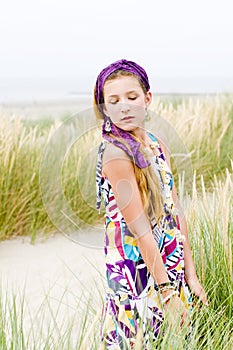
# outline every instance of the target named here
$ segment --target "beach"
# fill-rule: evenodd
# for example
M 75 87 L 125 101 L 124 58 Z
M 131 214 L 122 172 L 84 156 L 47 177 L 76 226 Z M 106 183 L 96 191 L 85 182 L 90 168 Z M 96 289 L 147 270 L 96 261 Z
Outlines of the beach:
M 84 247 L 70 240 L 62 234 L 57 233 L 48 237 L 38 238 L 35 244 L 30 244 L 30 238 L 25 237 L 21 237 L 6 241 L 0 242 L 0 269 L 2 296 L 2 302 L 4 306 L 16 297 L 16 307 L 19 311 L 24 304 L 23 317 L 23 326 L 25 334 L 29 335 L 33 329 L 45 336 L 48 330 L 54 322 L 54 317 L 56 317 L 56 324 L 62 329 L 65 323 L 69 328 L 71 322 L 74 322 L 73 326 L 74 338 L 78 336 L 81 327 L 82 317 L 85 313 L 88 304 L 96 309 L 96 313 L 99 314 L 101 309 L 101 294 L 103 298 L 103 294 L 104 259 L 102 250 Z

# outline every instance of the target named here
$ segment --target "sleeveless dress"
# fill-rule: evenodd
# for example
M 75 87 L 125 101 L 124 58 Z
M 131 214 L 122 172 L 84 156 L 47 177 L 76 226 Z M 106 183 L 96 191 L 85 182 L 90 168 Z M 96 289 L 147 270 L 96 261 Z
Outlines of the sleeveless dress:
M 156 288 L 156 284 L 143 260 L 133 234 L 129 230 L 125 221 L 117 205 L 109 180 L 101 175 L 103 154 L 107 141 L 105 140 L 99 145 L 96 173 L 97 197 L 97 210 L 101 205 L 101 198 L 103 198 L 105 207 L 105 244 L 104 249 L 106 265 L 106 296 L 103 308 L 101 328 L 101 340 L 106 349 L 131 349 L 135 344 L 139 327 L 143 330 L 144 350 L 148 339 L 154 340 L 158 337 L 159 331 L 164 319 L 160 298 Z M 159 225 L 152 218 L 151 223 L 153 236 L 158 245 L 169 279 L 177 284 L 179 295 L 188 311 L 192 309 L 192 298 L 184 274 L 183 236 L 180 231 L 178 216 L 172 198 L 173 177 L 157 139 L 153 134 L 148 133 L 156 148 L 158 155 L 151 155 L 149 160 L 159 180 L 165 213 Z

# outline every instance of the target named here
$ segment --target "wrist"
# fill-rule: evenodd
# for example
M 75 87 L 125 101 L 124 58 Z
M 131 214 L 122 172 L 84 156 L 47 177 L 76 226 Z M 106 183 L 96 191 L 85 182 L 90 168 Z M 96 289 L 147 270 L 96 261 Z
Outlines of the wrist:
M 185 277 L 187 280 L 192 279 L 196 279 L 197 277 L 196 271 L 195 269 L 191 269 L 189 270 L 185 269 Z
M 187 282 L 191 280 L 197 280 L 198 278 L 196 274 L 185 274 L 185 277 Z
M 165 283 L 170 283 L 170 280 L 167 274 L 166 275 L 160 278 L 156 278 L 155 281 L 157 282 L 155 282 L 158 287 L 161 285 L 163 285 Z
M 169 291 L 169 293 L 165 296 L 160 297 L 162 306 L 165 306 L 169 301 L 170 303 L 170 300 L 176 296 L 179 296 L 179 292 L 176 290 L 172 290 L 174 291 Z
M 155 288 L 159 294 L 161 301 L 163 304 L 163 300 L 168 298 L 169 300 L 169 296 L 171 296 L 177 294 L 178 294 L 178 287 L 176 282 L 174 282 L 168 281 L 170 282 L 165 282 L 157 285 Z
M 164 299 L 174 291 L 175 290 L 166 290 L 164 291 L 160 291 L 159 293 L 161 298 Z

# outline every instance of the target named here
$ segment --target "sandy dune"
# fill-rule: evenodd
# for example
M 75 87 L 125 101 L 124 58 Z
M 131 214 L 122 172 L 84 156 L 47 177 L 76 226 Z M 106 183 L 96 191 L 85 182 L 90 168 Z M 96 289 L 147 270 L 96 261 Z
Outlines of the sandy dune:
M 55 314 L 56 316 L 56 321 L 61 328 L 64 322 L 68 322 L 72 319 L 75 324 L 77 335 L 80 324 L 81 317 L 89 305 L 97 308 L 101 308 L 101 299 L 104 293 L 104 258 L 102 249 L 94 249 L 81 246 L 73 242 L 61 234 L 56 234 L 49 238 L 40 240 L 34 245 L 30 244 L 29 238 L 18 238 L 0 243 L 0 273 L 2 285 L 2 289 L 3 301 L 7 295 L 8 301 L 14 292 L 19 304 L 25 299 L 24 321 L 24 326 L 28 331 L 33 327 L 40 327 L 40 333 L 42 328 L 46 331 L 51 323 Z

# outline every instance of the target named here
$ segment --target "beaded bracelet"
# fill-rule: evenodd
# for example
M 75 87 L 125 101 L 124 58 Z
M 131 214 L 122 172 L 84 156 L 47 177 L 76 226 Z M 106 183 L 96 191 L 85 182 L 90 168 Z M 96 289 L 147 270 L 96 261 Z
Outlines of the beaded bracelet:
M 156 291 L 161 291 L 165 289 L 166 288 L 173 289 L 177 289 L 177 284 L 174 282 L 169 282 L 171 281 L 163 283 L 156 285 L 158 286 L 155 286 Z
M 176 290 L 177 288 L 176 287 L 171 285 L 172 286 L 166 286 L 159 289 L 159 293 L 161 293 L 165 292 L 169 290 Z
M 179 295 L 179 292 L 176 290 L 173 291 L 173 292 L 163 299 L 162 297 L 161 300 L 162 305 L 166 304 L 166 302 L 170 300 L 173 296 L 178 295 Z
M 169 281 L 169 282 L 162 283 L 158 285 L 159 290 L 160 289 L 167 286 L 172 286 L 177 287 L 176 283 L 174 282 Z

